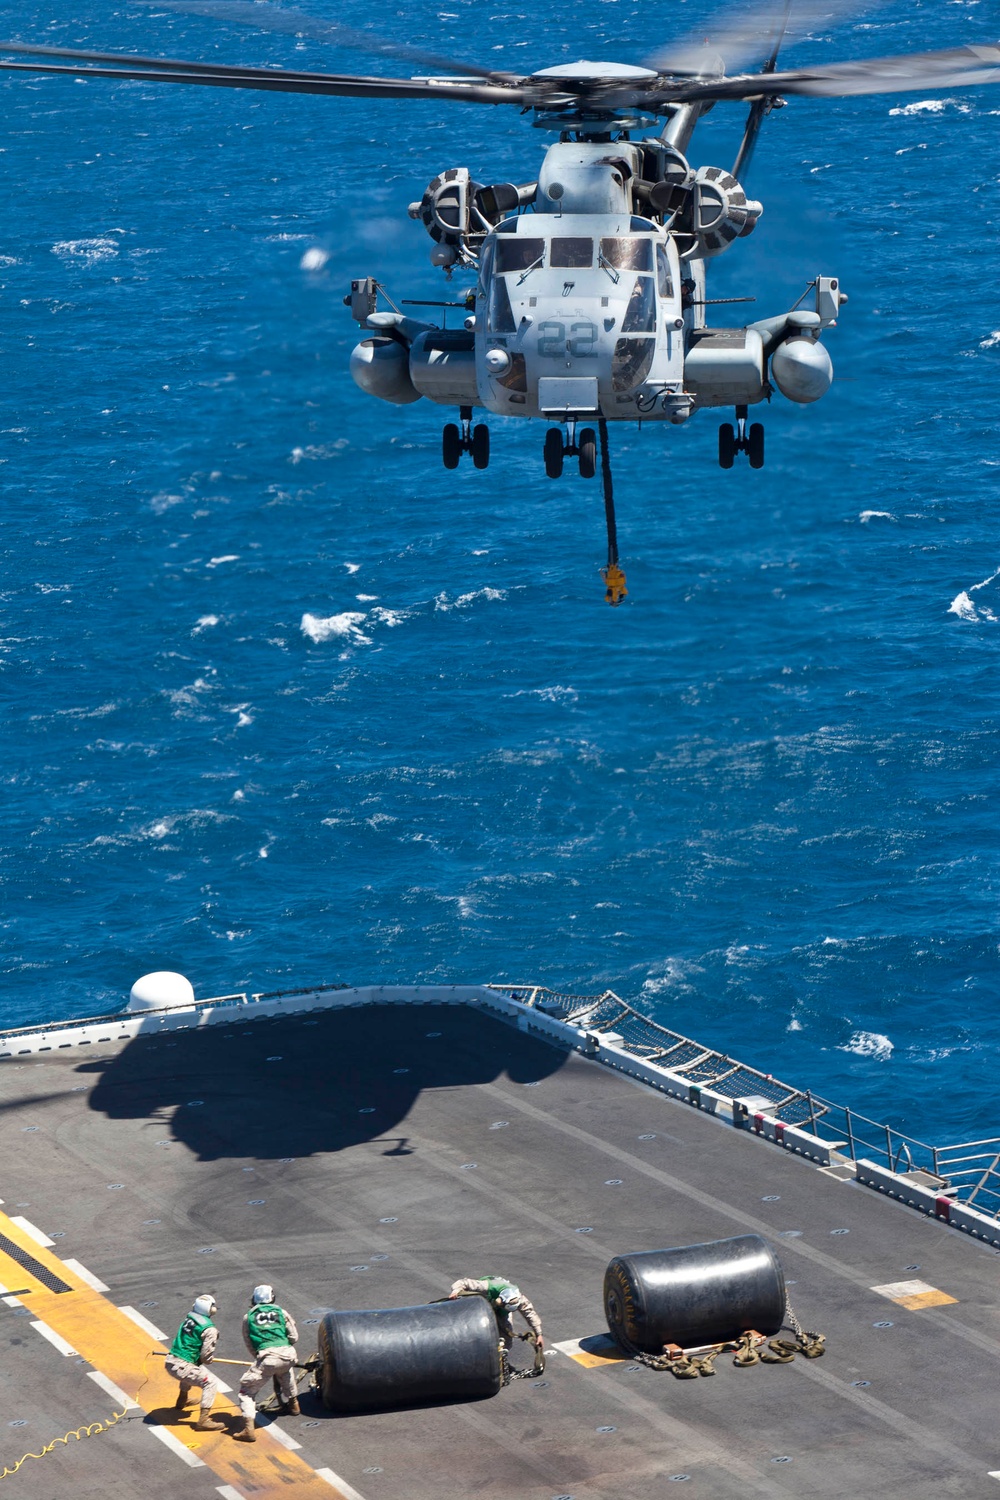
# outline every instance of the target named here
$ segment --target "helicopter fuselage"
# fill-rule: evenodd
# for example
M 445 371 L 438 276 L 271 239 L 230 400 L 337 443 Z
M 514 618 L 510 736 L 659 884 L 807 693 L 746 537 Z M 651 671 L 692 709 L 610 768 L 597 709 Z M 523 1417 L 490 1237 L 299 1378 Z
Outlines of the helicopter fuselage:
M 352 354 L 351 373 L 362 390 L 397 405 L 423 398 L 460 409 L 463 449 L 472 449 L 472 411 L 566 423 L 572 453 L 577 420 L 685 422 L 700 407 L 733 407 L 737 414 L 736 451 L 744 451 L 746 410 L 772 396 L 772 382 L 793 401 L 808 402 L 822 396 L 832 383 L 832 366 L 818 334 L 835 322 L 842 296 L 835 278 L 816 277 L 816 311 L 796 311 L 740 327 L 706 326 L 706 263 L 753 229 L 762 211 L 731 174 L 714 167 L 691 169 L 669 125 L 661 137 L 644 140 L 561 140 L 548 148 L 536 184 L 479 187 L 464 169 L 451 169 L 434 180 L 410 216 L 422 218 L 437 245 L 431 257 L 448 272 L 461 265 L 476 273 L 476 285 L 465 294 L 463 327 L 441 327 L 376 307 L 379 284 L 371 278 L 353 284 L 352 311 L 370 334 Z

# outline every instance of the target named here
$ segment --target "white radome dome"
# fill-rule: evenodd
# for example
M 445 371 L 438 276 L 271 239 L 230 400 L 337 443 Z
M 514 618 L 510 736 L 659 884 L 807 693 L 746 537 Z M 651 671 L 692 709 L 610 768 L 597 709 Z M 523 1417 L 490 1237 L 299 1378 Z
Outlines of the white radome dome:
M 171 971 L 158 971 L 141 976 L 132 986 L 127 1008 L 131 1012 L 136 1012 L 191 1007 L 195 1002 L 194 988 L 185 976 Z

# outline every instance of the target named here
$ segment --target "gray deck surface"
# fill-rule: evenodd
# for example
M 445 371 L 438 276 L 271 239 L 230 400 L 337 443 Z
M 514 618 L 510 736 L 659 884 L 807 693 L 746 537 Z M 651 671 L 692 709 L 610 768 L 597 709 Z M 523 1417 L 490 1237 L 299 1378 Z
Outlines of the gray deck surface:
M 660 1500 L 674 1493 L 718 1500 L 788 1497 L 1000 1498 L 1000 1426 L 996 1419 L 1000 1355 L 997 1254 L 961 1235 L 582 1058 L 562 1053 L 464 1007 L 398 1006 L 257 1022 L 0 1065 L 0 1192 L 7 1215 L 23 1214 L 106 1283 L 114 1303 L 134 1305 L 171 1334 L 195 1293 L 210 1288 L 219 1300 L 224 1354 L 241 1358 L 238 1325 L 253 1283 L 270 1279 L 310 1345 L 325 1308 L 398 1306 L 443 1296 L 454 1276 L 499 1271 L 517 1281 L 541 1311 L 548 1345 L 601 1333 L 603 1271 L 611 1255 L 759 1231 L 777 1246 L 801 1321 L 828 1336 L 823 1360 L 735 1370 L 724 1355 L 714 1378 L 683 1382 L 625 1361 L 590 1369 L 555 1353 L 542 1380 L 514 1384 L 491 1401 L 338 1418 L 308 1397 L 301 1417 L 280 1420 L 311 1467 L 330 1467 L 367 1500 L 554 1500 Z M 208 1469 L 189 1469 L 151 1436 L 140 1415 L 117 1429 L 29 1463 L 0 1493 L 34 1499 L 215 1496 L 220 1480 Z M 0 1304 L 0 1464 L 112 1408 L 80 1360 L 65 1358 L 32 1333 L 22 1311 Z M 959 1299 L 953 1305 L 908 1312 L 869 1289 L 916 1277 Z

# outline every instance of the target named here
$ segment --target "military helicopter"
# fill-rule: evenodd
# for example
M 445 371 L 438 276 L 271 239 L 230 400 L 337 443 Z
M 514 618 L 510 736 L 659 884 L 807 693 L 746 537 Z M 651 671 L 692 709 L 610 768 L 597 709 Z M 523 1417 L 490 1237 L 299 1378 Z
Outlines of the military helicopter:
M 833 97 L 920 89 L 933 91 L 1000 82 L 1000 46 L 970 46 L 778 72 L 777 63 L 792 1 L 788 0 L 760 71 L 727 75 L 723 58 L 708 47 L 682 50 L 647 67 L 580 60 L 523 75 L 444 61 L 446 71 L 405 78 L 303 72 L 139 57 L 3 42 L 0 51 L 33 60 L 0 61 L 1 70 L 350 97 L 446 101 L 513 106 L 554 136 L 535 182 L 481 184 L 465 166 L 445 169 L 408 210 L 435 241 L 430 258 L 450 276 L 458 268 L 476 279 L 459 299 L 406 305 L 460 309 L 463 326 L 449 328 L 404 313 L 373 276 L 355 279 L 345 301 L 366 335 L 351 354 L 351 376 L 365 392 L 395 406 L 426 398 L 459 413 L 443 430 L 442 457 L 450 470 L 468 453 L 478 470 L 490 463 L 490 428 L 473 420 L 475 410 L 548 422 L 542 451 L 546 475 L 557 479 L 571 456 L 585 479 L 602 472 L 608 535 L 608 564 L 602 572 L 608 602 L 618 604 L 628 591 L 619 562 L 608 440 L 608 422 L 684 422 L 702 408 L 734 408 L 735 422 L 719 426 L 719 464 L 728 469 L 742 453 L 754 469 L 764 464 L 764 427 L 748 421 L 749 409 L 779 392 L 795 403 L 813 403 L 830 389 L 834 369 L 820 335 L 835 324 L 846 297 L 836 276 L 819 274 L 808 284 L 814 303 L 734 327 L 707 324 L 706 264 L 753 231 L 763 210 L 743 186 L 763 120 L 789 96 Z M 733 168 L 690 165 L 689 154 L 697 123 L 717 102 L 749 100 L 749 112 Z M 161 7 L 205 13 L 254 25 L 317 34 L 314 19 L 246 0 L 161 0 Z M 327 36 L 374 51 L 371 38 L 319 23 Z M 412 48 L 381 44 L 381 51 L 424 61 Z

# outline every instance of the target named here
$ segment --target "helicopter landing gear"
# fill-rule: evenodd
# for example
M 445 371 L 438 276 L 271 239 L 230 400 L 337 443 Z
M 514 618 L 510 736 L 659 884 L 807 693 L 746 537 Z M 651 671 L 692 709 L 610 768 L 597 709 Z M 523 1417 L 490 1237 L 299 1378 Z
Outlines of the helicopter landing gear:
M 445 468 L 454 469 L 458 467 L 463 452 L 471 453 L 474 466 L 482 471 L 488 467 L 490 452 L 490 436 L 488 427 L 484 424 L 471 425 L 472 407 L 461 407 L 460 411 L 461 427 L 451 422 L 444 427 L 442 437 L 442 457 Z
M 747 408 L 739 405 L 736 409 L 737 425 L 735 431 L 731 424 L 722 424 L 719 429 L 719 442 L 718 451 L 720 467 L 727 469 L 733 468 L 736 453 L 747 453 L 751 468 L 758 469 L 764 467 L 764 429 L 761 423 L 753 423 L 747 429 Z
M 561 477 L 563 471 L 564 443 L 562 432 L 556 428 L 551 428 L 546 432 L 543 451 L 545 470 L 548 477 L 553 479 Z
M 586 428 L 581 431 L 578 442 L 579 468 L 581 477 L 586 479 L 593 478 L 596 472 L 597 454 L 597 438 L 594 429 Z
M 580 476 L 587 479 L 595 477 L 597 466 L 597 434 L 593 428 L 582 428 L 577 439 L 575 418 L 569 418 L 567 422 L 567 437 L 565 441 L 560 428 L 550 428 L 546 433 L 543 450 L 546 475 L 551 478 L 558 478 L 562 475 L 564 459 L 571 456 L 578 457 Z

